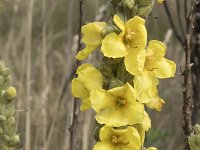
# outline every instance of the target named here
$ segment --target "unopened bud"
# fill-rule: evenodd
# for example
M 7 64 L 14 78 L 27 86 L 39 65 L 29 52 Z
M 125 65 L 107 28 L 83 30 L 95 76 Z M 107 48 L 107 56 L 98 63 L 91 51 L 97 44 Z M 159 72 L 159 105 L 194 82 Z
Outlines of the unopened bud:
M 125 5 L 128 9 L 132 9 L 133 8 L 135 4 L 135 0 L 125 0 L 124 3 L 124 7 Z
M 16 134 L 11 137 L 11 141 L 10 141 L 12 146 L 13 146 L 19 143 L 20 141 L 19 135 Z
M 152 5 L 147 5 L 149 6 L 141 7 L 139 9 L 138 16 L 145 18 L 147 17 L 152 10 Z
M 117 79 L 112 79 L 110 83 L 109 89 L 111 89 L 117 87 L 123 86 L 125 84 L 123 82 Z
M 4 134 L 3 130 L 0 126 L 0 136 Z
M 0 115 L 0 122 L 3 121 L 7 120 L 6 119 L 6 117 L 4 115 Z
M 9 101 L 11 101 L 15 98 L 17 93 L 15 88 L 14 87 L 10 87 L 5 91 L 4 96 L 4 98 Z
M 10 75 L 10 69 L 9 68 L 5 68 L 1 74 L 2 76 L 6 78 L 7 77 Z
M 138 4 L 140 7 L 149 5 L 153 3 L 153 0 L 139 0 L 138 3 Z

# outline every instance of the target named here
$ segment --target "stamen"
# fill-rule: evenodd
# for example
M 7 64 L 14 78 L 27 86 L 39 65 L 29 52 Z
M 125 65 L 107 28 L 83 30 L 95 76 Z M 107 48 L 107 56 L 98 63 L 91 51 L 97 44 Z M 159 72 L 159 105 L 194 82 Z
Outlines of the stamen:
M 118 102 L 119 103 L 117 104 L 122 105 L 126 104 L 127 101 L 124 99 L 120 99 L 119 97 Z

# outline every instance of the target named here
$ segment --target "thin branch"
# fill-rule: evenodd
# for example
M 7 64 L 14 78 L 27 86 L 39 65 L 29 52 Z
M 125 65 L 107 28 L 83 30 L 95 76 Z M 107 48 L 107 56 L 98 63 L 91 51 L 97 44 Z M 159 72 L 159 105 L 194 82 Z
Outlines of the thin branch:
M 69 128 L 70 136 L 70 150 L 74 150 L 78 149 L 77 142 L 77 131 L 79 126 L 78 123 L 78 119 L 79 107 L 78 103 L 77 98 L 74 98 L 73 107 L 72 122 Z M 83 20 L 84 12 L 84 8 L 85 0 L 79 0 L 79 22 L 78 39 L 78 44 L 77 53 L 81 50 L 82 46 L 81 39 L 81 28 L 84 23 L 84 18 Z M 74 68 L 72 69 L 77 70 L 78 66 L 80 65 L 80 61 L 76 60 L 76 63 L 74 64 Z
M 184 0 L 184 10 L 185 14 L 184 14 L 186 23 L 187 25 L 187 17 L 188 13 L 187 2 L 189 0 Z
M 184 150 L 190 150 L 188 139 L 189 135 L 190 136 L 192 129 L 192 105 L 190 89 L 191 84 L 190 86 L 191 80 L 190 82 L 191 66 L 191 38 L 193 27 L 194 18 L 193 20 L 194 14 L 194 8 L 196 7 L 197 3 L 197 1 L 193 1 L 193 4 L 190 12 L 187 18 L 186 31 L 185 38 L 185 42 L 184 46 L 185 50 L 185 70 L 183 74 L 184 78 L 183 89 L 183 105 L 182 109 L 183 113 L 183 118 L 184 120 L 182 128 L 183 128 L 185 136 L 185 146 Z
M 164 1 L 164 5 L 169 21 L 169 22 L 175 35 L 175 36 L 182 46 L 184 45 L 184 42 L 180 35 L 178 33 L 178 31 L 177 31 L 175 26 L 170 12 L 166 1 Z

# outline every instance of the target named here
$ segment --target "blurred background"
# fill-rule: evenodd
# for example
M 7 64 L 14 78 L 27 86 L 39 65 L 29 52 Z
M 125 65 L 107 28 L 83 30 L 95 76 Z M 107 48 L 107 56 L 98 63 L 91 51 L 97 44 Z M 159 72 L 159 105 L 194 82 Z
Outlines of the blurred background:
M 77 39 L 79 12 L 79 0 L 0 0 L 0 59 L 4 60 L 6 65 L 12 69 L 13 85 L 17 88 L 18 94 L 16 102 L 16 110 L 30 110 L 26 112 L 16 112 L 16 118 L 18 126 L 18 130 L 21 136 L 21 144 L 18 149 L 24 149 L 25 142 L 29 145 L 31 150 L 68 150 L 69 142 L 69 127 L 71 119 L 72 108 L 74 99 L 71 95 L 71 84 L 73 65 L 74 65 L 77 46 Z M 182 126 L 182 87 L 183 79 L 179 72 L 179 68 L 184 65 L 184 52 L 183 48 L 174 36 L 167 17 L 163 4 L 156 3 L 152 13 L 147 19 L 148 38 L 164 41 L 168 47 L 166 57 L 176 62 L 177 66 L 177 72 L 175 78 L 160 81 L 160 95 L 166 102 L 161 112 L 157 112 L 152 110 L 148 110 L 152 121 L 152 128 L 147 136 L 146 146 L 155 146 L 162 150 L 178 150 L 184 148 Z M 82 143 L 81 150 L 91 150 L 95 142 L 93 139 L 93 133 L 95 125 L 94 114 L 92 110 L 79 114 L 79 121 L 84 129 L 77 136 Z M 106 0 L 86 0 L 84 20 L 87 22 L 97 21 L 106 19 L 105 6 Z M 170 11 L 173 15 L 175 26 L 179 28 L 177 21 L 177 9 L 174 0 L 168 0 Z M 86 61 L 95 65 L 99 58 L 99 53 L 95 52 Z M 180 1 L 181 14 L 183 14 L 182 0 Z M 184 16 L 181 17 L 184 23 Z

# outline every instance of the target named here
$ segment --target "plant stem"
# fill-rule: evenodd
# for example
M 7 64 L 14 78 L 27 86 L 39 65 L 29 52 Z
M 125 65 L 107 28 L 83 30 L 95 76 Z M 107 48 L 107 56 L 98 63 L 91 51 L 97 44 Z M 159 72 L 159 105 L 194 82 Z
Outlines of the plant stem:
M 191 70 L 191 66 L 192 66 L 190 62 L 191 62 L 191 38 L 193 27 L 193 25 L 194 9 L 197 3 L 196 1 L 193 1 L 193 4 L 190 12 L 187 18 L 186 31 L 185 38 L 185 42 L 184 46 L 185 50 L 185 70 L 183 73 L 184 78 L 183 89 L 183 105 L 182 109 L 183 113 L 183 118 L 184 120 L 182 128 L 183 128 L 185 136 L 185 146 L 184 150 L 190 150 L 188 139 L 192 131 L 192 117 L 191 119 L 192 113 L 192 105 L 190 89 L 191 83 L 190 78 Z
M 74 98 L 73 106 L 72 123 L 70 126 L 69 130 L 70 134 L 70 150 L 78 150 L 80 149 L 80 145 L 77 142 L 77 134 L 79 129 L 80 131 L 79 127 L 79 123 L 78 119 L 79 109 L 78 99 L 76 98 Z M 81 28 L 84 23 L 84 18 L 83 20 L 84 12 L 84 8 L 85 0 L 79 0 L 79 22 L 78 39 L 78 45 L 77 54 L 81 49 L 82 45 L 81 40 Z M 76 70 L 77 70 L 78 66 L 80 65 L 80 61 L 76 60 L 76 64 L 75 62 L 73 69 Z

